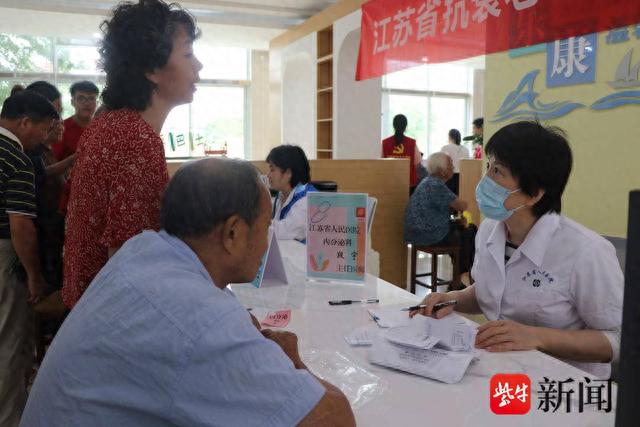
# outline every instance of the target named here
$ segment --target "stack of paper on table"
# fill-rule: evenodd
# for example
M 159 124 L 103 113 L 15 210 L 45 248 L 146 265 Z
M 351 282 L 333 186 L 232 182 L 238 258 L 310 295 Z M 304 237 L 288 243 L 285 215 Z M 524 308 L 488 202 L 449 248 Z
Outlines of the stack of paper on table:
M 397 310 L 393 311 L 387 309 L 369 311 L 379 325 L 390 325 L 382 335 L 373 337 L 373 345 L 369 352 L 369 361 L 373 363 L 397 369 L 449 383 L 454 383 L 460 381 L 474 357 L 473 346 L 475 340 L 476 330 L 474 326 L 467 324 L 464 320 L 449 316 L 442 319 L 435 319 L 419 315 L 409 319 L 406 312 L 401 312 L 402 318 L 396 315 Z
M 460 381 L 474 357 L 472 352 L 454 352 L 435 348 L 429 349 L 420 349 L 394 344 L 379 336 L 374 342 L 369 351 L 369 362 L 392 368 L 448 383 L 456 383 Z
M 368 346 L 372 345 L 374 339 L 378 334 L 377 327 L 373 326 L 363 326 L 355 329 L 345 336 L 345 339 L 347 343 L 353 346 Z

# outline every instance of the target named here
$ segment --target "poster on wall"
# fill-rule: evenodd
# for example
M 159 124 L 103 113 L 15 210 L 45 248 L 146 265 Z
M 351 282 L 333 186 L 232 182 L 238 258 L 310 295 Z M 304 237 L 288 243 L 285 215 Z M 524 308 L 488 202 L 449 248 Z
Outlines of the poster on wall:
M 307 194 L 308 209 L 307 234 L 307 277 L 311 279 L 328 280 L 336 280 L 356 282 L 364 282 L 365 278 L 368 232 L 367 234 L 368 198 L 367 194 L 333 193 L 316 192 Z
M 421 64 L 447 62 L 585 35 L 640 22 L 640 10 L 637 0 L 590 0 L 587 8 L 578 1 L 557 0 L 371 0 L 362 5 L 361 37 L 356 74 L 356 80 L 365 80 Z

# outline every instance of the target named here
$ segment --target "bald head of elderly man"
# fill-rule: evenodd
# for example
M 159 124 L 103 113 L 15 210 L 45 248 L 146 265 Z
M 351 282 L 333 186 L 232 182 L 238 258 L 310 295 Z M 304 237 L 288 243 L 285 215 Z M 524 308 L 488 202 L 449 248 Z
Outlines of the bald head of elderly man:
M 22 426 L 119 425 L 153 426 L 304 425 L 354 425 L 353 415 L 347 399 L 337 388 L 311 374 L 299 357 L 296 336 L 289 332 L 260 331 L 253 325 L 249 314 L 226 288 L 226 284 L 251 281 L 255 276 L 267 245 L 271 209 L 268 189 L 260 182 L 257 170 L 249 162 L 227 159 L 205 159 L 187 164 L 176 173 L 166 190 L 161 211 L 161 232 L 147 231 L 129 240 L 101 270 L 64 323 L 47 354 L 34 384 L 22 421 Z

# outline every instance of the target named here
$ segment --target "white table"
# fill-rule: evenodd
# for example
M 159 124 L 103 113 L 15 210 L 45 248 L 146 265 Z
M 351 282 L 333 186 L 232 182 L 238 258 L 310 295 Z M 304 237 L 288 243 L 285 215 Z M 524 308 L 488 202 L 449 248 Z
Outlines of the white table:
M 479 361 L 473 363 L 461 381 L 456 384 L 448 384 L 370 364 L 367 358 L 368 347 L 350 347 L 343 337 L 356 327 L 374 324 L 365 305 L 328 306 L 328 300 L 380 298 L 379 306 L 404 307 L 418 302 L 417 296 L 369 274 L 364 285 L 309 282 L 304 277 L 305 247 L 294 241 L 279 241 L 290 285 L 257 289 L 248 284 L 232 285 L 233 290 L 244 305 L 251 308 L 258 319 L 263 319 L 269 311 L 292 309 L 292 319 L 285 329 L 297 333 L 302 358 L 311 370 L 342 389 L 350 400 L 359 426 L 421 425 L 438 426 L 598 426 L 614 425 L 616 387 L 612 386 L 613 410 L 609 413 L 586 407 L 583 413 L 578 413 L 577 386 L 571 403 L 572 413 L 566 413 L 564 405 L 555 413 L 538 410 L 538 382 L 544 375 L 551 380 L 564 380 L 571 376 L 575 381 L 583 380 L 586 373 L 561 361 L 537 351 L 517 352 L 494 354 L 482 352 Z M 525 372 L 531 379 L 533 392 L 531 410 L 527 415 L 519 416 L 494 415 L 489 408 L 489 380 L 494 373 Z M 341 371 L 336 368 L 343 365 L 353 367 Z M 359 387 L 365 398 L 357 399 Z M 364 387 L 370 384 L 369 393 Z

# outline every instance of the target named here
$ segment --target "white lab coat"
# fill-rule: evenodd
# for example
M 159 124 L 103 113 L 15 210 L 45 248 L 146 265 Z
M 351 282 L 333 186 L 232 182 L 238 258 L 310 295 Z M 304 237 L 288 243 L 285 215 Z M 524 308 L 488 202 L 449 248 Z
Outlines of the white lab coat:
M 273 224 L 277 239 L 285 240 L 297 240 L 302 241 L 306 240 L 307 210 L 307 197 L 297 200 L 292 206 L 285 218 L 280 220 L 280 214 L 283 208 L 290 204 L 298 188 L 297 186 L 288 196 L 284 203 L 280 202 L 279 194 L 274 198 L 273 203 L 275 203 L 275 214 L 273 218 Z
M 454 173 L 460 173 L 459 167 L 460 161 L 462 159 L 469 159 L 470 157 L 469 151 L 467 147 L 450 143 L 442 147 L 441 151 L 445 153 L 451 157 L 453 163 L 454 169 Z
M 590 329 L 603 331 L 611 344 L 615 360 L 619 357 L 620 330 L 622 321 L 623 275 L 613 247 L 607 240 L 576 222 L 557 214 L 546 214 L 538 220 L 524 241 L 505 265 L 505 245 L 507 233 L 504 223 L 489 219 L 483 220 L 476 238 L 476 254 L 472 271 L 477 301 L 488 320 L 508 319 L 528 325 L 570 330 Z M 601 378 L 608 378 L 610 374 L 610 363 L 586 363 L 566 361 Z

